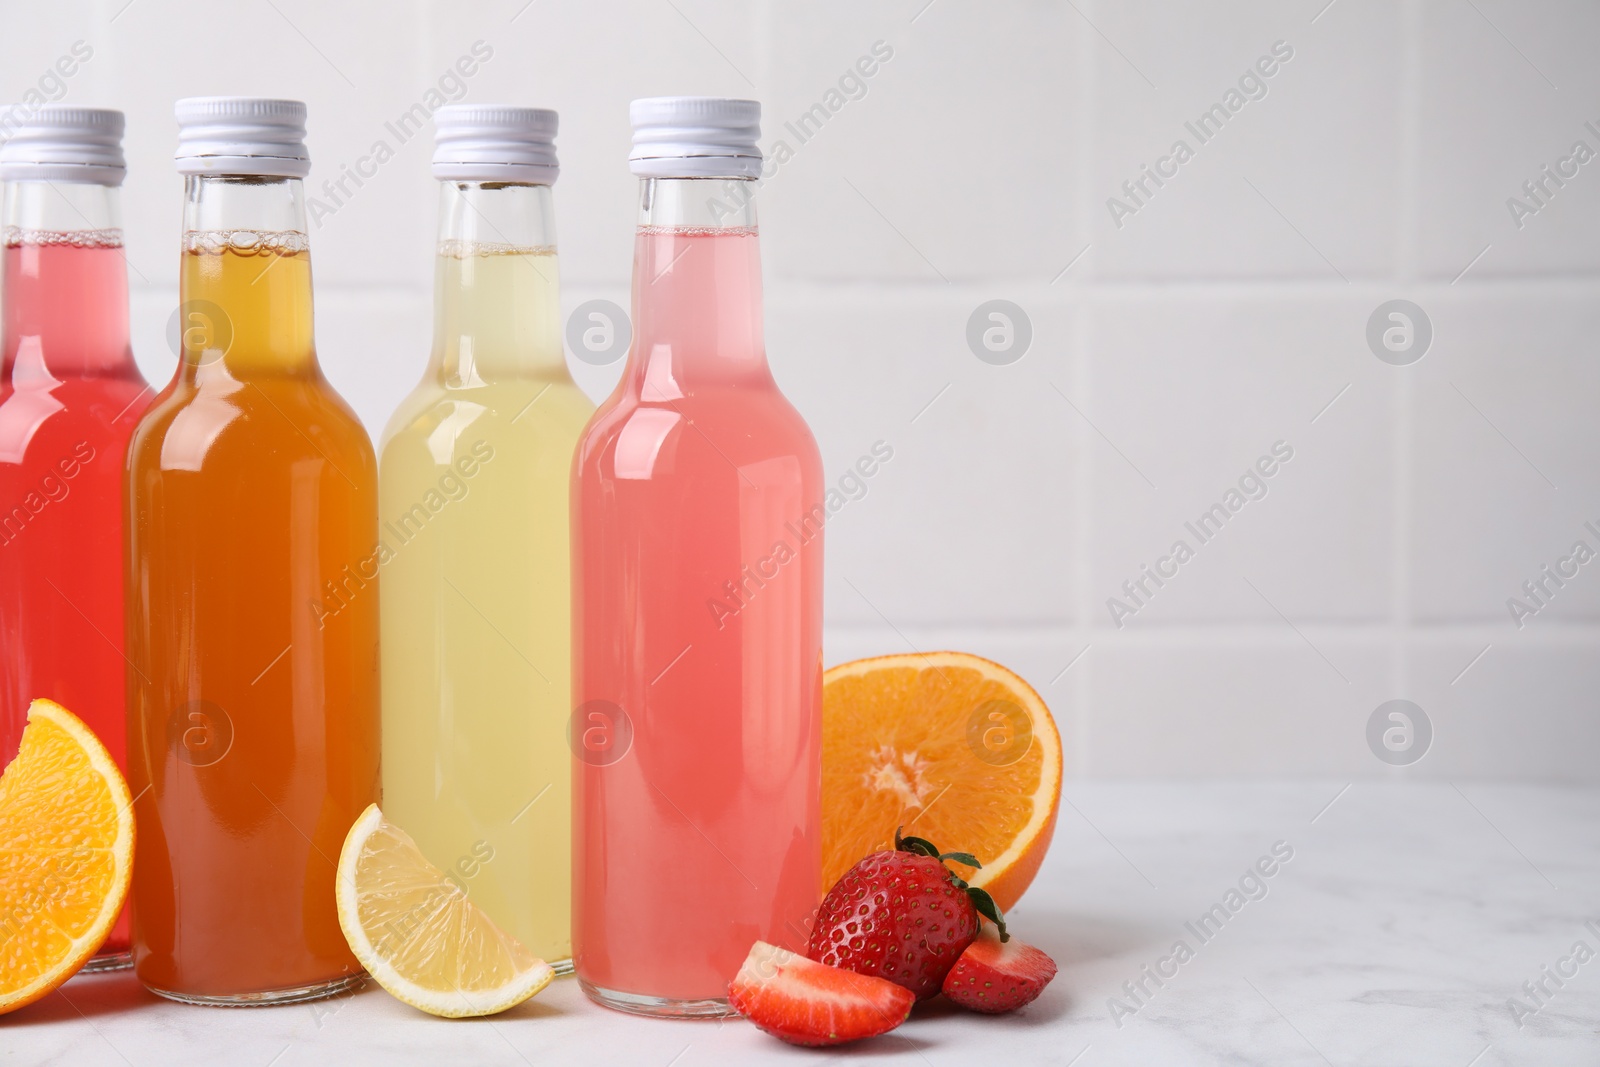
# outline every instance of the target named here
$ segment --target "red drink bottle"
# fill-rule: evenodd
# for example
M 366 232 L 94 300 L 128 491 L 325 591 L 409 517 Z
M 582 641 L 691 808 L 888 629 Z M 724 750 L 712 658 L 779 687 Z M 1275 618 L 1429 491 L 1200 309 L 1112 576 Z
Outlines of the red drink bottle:
M 0 332 L 0 763 L 15 756 L 30 701 L 43 696 L 63 705 L 89 724 L 124 770 L 126 766 L 122 551 L 122 474 L 127 441 L 151 395 L 129 347 L 128 284 L 116 203 L 124 169 L 120 143 L 125 119 L 118 111 L 52 107 L 35 112 L 0 149 L 0 178 L 4 183 Z M 126 912 L 86 970 L 128 965 L 129 934 Z

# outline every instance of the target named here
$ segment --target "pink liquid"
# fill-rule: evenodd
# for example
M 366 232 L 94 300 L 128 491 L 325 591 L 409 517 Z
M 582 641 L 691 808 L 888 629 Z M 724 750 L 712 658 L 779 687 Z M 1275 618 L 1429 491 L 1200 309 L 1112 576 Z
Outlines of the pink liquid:
M 820 899 L 821 526 L 822 479 L 818 452 L 805 422 L 777 390 L 766 365 L 761 329 L 758 239 L 753 232 L 641 232 L 636 245 L 634 292 L 636 334 L 624 380 L 592 419 L 575 459 L 573 495 L 574 701 L 583 713 L 574 719 L 574 949 L 578 976 L 602 1000 L 708 1001 L 726 998 L 728 983 L 757 938 L 804 950 L 808 920 Z M 631 725 L 631 747 L 614 759 Z
M 3 361 L 0 365 L 0 762 L 15 756 L 31 699 L 53 699 L 86 721 L 125 770 L 125 681 L 122 560 L 122 479 L 126 443 L 150 396 L 128 348 L 126 268 L 120 247 L 97 244 L 12 244 L 4 249 Z M 101 951 L 102 956 L 128 952 L 128 919 L 125 911 Z

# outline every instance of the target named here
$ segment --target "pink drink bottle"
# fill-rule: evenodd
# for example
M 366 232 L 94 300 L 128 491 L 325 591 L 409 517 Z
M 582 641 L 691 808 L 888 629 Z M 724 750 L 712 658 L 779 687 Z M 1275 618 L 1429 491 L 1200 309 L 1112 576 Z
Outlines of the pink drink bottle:
M 726 1015 L 728 983 L 756 939 L 804 951 L 810 916 L 819 902 L 822 543 L 822 475 L 817 447 L 803 419 L 777 389 L 766 362 L 762 333 L 759 249 L 751 193 L 761 165 L 756 102 L 699 98 L 635 100 L 632 169 L 642 180 L 633 280 L 634 337 L 623 380 L 590 422 L 575 457 L 572 488 L 574 641 L 574 956 L 579 980 L 590 997 L 610 1007 L 651 1015 Z
M 124 176 L 122 112 L 48 106 L 23 120 L 0 149 L 0 180 L 4 181 L 3 268 L 0 340 L 0 767 L 15 755 L 32 699 L 51 698 L 77 715 L 94 731 L 121 767 L 126 768 L 122 552 L 122 474 L 127 442 L 151 395 L 129 348 L 127 269 L 117 215 L 118 188 Z M 125 911 L 85 971 L 128 965 L 128 916 Z

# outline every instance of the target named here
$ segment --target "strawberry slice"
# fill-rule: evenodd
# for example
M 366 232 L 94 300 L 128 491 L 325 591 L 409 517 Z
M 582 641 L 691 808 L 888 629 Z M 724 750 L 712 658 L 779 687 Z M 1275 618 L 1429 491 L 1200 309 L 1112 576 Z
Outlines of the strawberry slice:
M 765 942 L 756 941 L 728 990 L 731 1007 L 763 1030 L 791 1044 L 807 1046 L 833 1045 L 886 1033 L 905 1021 L 916 998 L 911 992 L 893 982 L 825 965 Z
M 1045 952 L 1012 938 L 1003 943 L 993 927 L 986 924 L 978 936 L 964 952 L 945 977 L 942 990 L 947 997 L 964 1008 L 982 1013 L 1004 1013 L 1023 1006 L 1035 1000 L 1057 973 L 1056 964 Z

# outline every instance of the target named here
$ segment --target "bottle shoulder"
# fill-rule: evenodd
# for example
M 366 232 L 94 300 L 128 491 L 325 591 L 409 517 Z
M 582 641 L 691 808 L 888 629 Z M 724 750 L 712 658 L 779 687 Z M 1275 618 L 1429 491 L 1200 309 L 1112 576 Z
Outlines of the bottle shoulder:
M 322 458 L 350 477 L 374 475 L 377 460 L 369 435 L 351 407 L 319 374 L 240 380 L 186 381 L 181 372 L 148 407 L 129 444 L 129 464 L 135 467 L 197 471 L 215 461 L 219 470 L 237 465 L 270 467 L 301 458 Z
M 153 393 L 136 371 L 129 375 L 60 379 L 47 388 L 27 387 L 0 391 L 0 462 L 29 464 L 38 452 L 57 452 L 83 443 L 93 447 L 125 444 Z
M 486 437 L 504 446 L 537 448 L 562 443 L 570 450 L 595 409 L 593 403 L 571 380 L 527 379 L 451 388 L 432 380 L 424 381 L 403 400 L 389 420 L 381 437 L 380 454 L 385 456 L 419 450 L 439 451 L 440 442 L 454 442 L 454 450 L 470 449 L 471 440 Z
M 786 466 L 805 482 L 821 479 L 821 458 L 815 439 L 801 414 L 775 387 L 756 389 L 697 390 L 694 394 L 668 399 L 644 399 L 624 387 L 598 410 L 582 440 L 576 463 L 580 475 L 593 474 L 603 479 L 639 477 L 642 463 L 650 469 L 649 478 L 689 472 L 697 466 L 690 456 L 715 457 L 713 468 L 743 472 L 755 466 Z
M 600 404 L 591 421 L 588 437 L 614 435 L 631 421 L 658 419 L 657 411 L 681 417 L 685 424 L 713 425 L 733 429 L 767 428 L 777 435 L 815 444 L 809 426 L 799 411 L 774 384 L 754 386 L 741 384 L 718 388 L 700 387 L 677 396 L 659 397 L 644 395 L 625 382 Z

